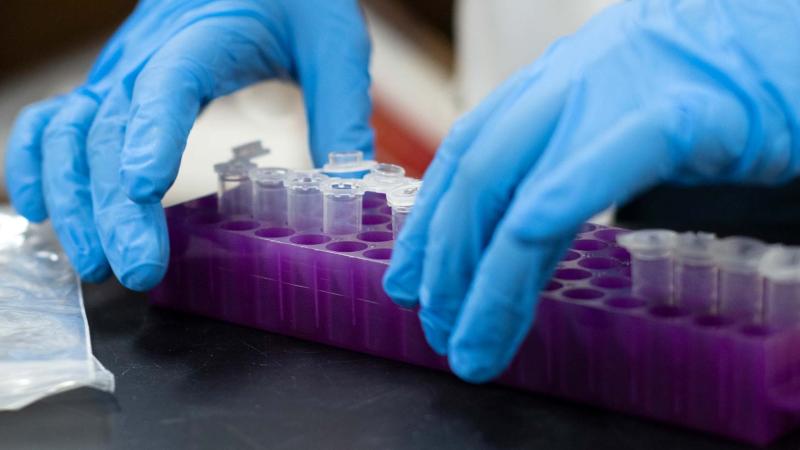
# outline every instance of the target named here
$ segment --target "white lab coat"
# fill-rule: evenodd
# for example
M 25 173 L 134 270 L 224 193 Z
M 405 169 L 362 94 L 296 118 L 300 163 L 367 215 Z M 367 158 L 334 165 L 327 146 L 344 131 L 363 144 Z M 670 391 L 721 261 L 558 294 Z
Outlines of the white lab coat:
M 456 6 L 456 46 L 458 91 L 462 107 L 469 109 L 474 106 L 493 89 L 516 70 L 532 62 L 556 39 L 575 31 L 596 12 L 616 2 L 612 0 L 460 0 Z

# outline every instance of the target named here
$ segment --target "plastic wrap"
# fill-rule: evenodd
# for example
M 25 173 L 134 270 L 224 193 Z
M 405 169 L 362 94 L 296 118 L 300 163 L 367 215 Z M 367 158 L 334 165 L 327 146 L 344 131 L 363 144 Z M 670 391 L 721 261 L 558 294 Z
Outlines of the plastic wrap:
M 0 410 L 12 410 L 21 408 L 44 397 L 75 388 L 87 386 L 110 392 L 114 391 L 114 376 L 93 357 L 79 280 L 62 252 L 50 227 L 30 224 L 23 218 L 5 209 L 0 209 Z

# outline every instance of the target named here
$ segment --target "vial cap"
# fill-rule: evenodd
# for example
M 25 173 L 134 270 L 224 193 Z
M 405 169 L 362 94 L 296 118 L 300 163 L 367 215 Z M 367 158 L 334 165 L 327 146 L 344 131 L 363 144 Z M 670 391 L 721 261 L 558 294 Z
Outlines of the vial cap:
M 249 176 L 250 170 L 256 167 L 256 164 L 249 161 L 236 160 L 215 164 L 214 167 L 215 172 L 221 177 L 246 178 Z
M 387 202 L 390 207 L 395 208 L 401 207 L 402 208 L 409 208 L 413 206 L 422 183 L 420 180 L 412 180 L 406 184 L 396 187 L 387 193 Z
M 747 237 L 735 236 L 720 239 L 715 243 L 713 251 L 715 259 L 721 269 L 726 270 L 749 272 L 757 270 L 761 260 L 768 248 L 766 244 L 760 240 Z
M 333 151 L 328 154 L 328 162 L 323 166 L 322 171 L 333 175 L 363 172 L 370 170 L 376 163 L 370 160 L 364 160 L 364 155 L 362 151 L 358 150 L 347 150 L 345 151 Z
M 794 246 L 788 246 L 776 245 L 769 248 L 764 255 L 760 262 L 759 271 L 765 278 L 775 282 L 800 282 L 800 247 Z
M 307 171 L 296 171 L 291 174 L 288 179 L 287 185 L 289 189 L 298 190 L 319 190 L 322 182 L 329 178 L 316 170 L 309 170 Z
M 242 161 L 248 161 L 259 156 L 265 155 L 270 153 L 269 149 L 263 147 L 261 141 L 253 141 L 233 147 L 232 151 L 233 153 L 233 160 Z
M 634 255 L 641 258 L 657 258 L 669 256 L 674 251 L 677 241 L 677 233 L 670 230 L 658 229 L 636 231 L 623 235 L 618 238 L 619 243 Z
M 363 182 L 359 180 L 336 178 L 331 178 L 324 181 L 321 185 L 321 189 L 326 196 L 336 198 L 350 198 L 358 196 L 363 196 L 364 192 Z
M 405 177 L 405 171 L 401 166 L 385 163 L 379 163 L 369 171 L 371 172 L 364 176 L 364 181 L 366 190 L 381 193 L 387 193 L 394 188 L 400 185 L 407 183 L 409 179 Z
M 717 239 L 713 233 L 695 232 L 686 232 L 679 235 L 677 241 L 677 256 L 683 262 L 689 262 L 699 264 L 705 263 L 711 265 L 714 261 L 714 245 Z
M 288 169 L 275 167 L 257 167 L 251 169 L 249 173 L 250 178 L 259 185 L 270 186 L 280 186 L 285 185 L 287 179 L 291 173 Z

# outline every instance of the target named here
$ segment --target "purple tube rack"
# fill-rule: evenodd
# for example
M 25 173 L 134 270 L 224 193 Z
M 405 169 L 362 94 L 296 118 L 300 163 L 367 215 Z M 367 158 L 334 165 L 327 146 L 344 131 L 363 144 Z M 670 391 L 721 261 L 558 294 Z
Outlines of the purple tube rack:
M 533 328 L 510 367 L 497 381 L 524 390 L 549 394 L 722 435 L 762 446 L 800 424 L 800 328 L 770 329 L 719 316 L 695 315 L 667 305 L 648 307 L 643 300 L 631 296 L 629 254 L 615 243 L 620 230 L 587 224 L 555 271 L 554 277 L 542 294 Z M 446 360 L 432 352 L 426 343 L 415 311 L 394 305 L 382 290 L 381 279 L 391 256 L 390 212 L 381 196 L 367 194 L 364 201 L 364 229 L 356 236 L 299 235 L 287 228 L 264 228 L 257 220 L 219 216 L 213 195 L 166 209 L 171 246 L 170 266 L 164 281 L 150 293 L 153 304 L 436 369 L 448 370 Z

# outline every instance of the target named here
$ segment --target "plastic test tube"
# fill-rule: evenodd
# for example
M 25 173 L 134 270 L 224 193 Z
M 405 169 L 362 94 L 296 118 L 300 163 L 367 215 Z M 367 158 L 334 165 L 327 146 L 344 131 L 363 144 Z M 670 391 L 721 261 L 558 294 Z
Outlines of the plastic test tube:
M 763 281 L 758 270 L 760 261 L 767 249 L 767 245 L 760 241 L 752 238 L 734 236 L 718 240 L 714 246 L 714 255 L 719 272 L 719 292 L 718 296 L 719 310 L 721 314 L 743 319 L 755 319 L 762 303 L 762 291 Z
M 219 163 L 214 166 L 215 171 L 218 175 L 218 208 L 220 213 L 228 215 L 243 214 L 251 214 L 252 190 L 249 175 L 250 170 L 256 167 L 256 164 L 246 161 L 230 161 L 228 162 Z
M 391 208 L 392 212 L 392 228 L 393 234 L 396 239 L 405 223 L 406 219 L 412 208 L 415 202 L 417 194 L 421 186 L 421 180 L 415 180 L 407 184 L 395 188 L 386 194 L 388 204 Z
M 710 233 L 702 233 L 686 232 L 679 235 L 677 240 L 674 288 L 675 292 L 676 303 L 687 310 L 697 313 L 717 312 L 717 268 L 715 263 L 713 250 L 716 236 Z
M 328 177 L 315 171 L 293 172 L 288 179 L 287 188 L 288 226 L 299 232 L 321 232 L 323 221 L 323 196 L 321 188 L 322 183 Z
M 764 301 L 763 305 L 762 318 L 766 324 L 774 326 L 787 326 L 796 325 L 800 320 L 800 247 L 774 246 L 765 253 L 760 263 L 759 270 L 765 281 Z
M 678 234 L 669 230 L 657 230 L 644 230 L 632 232 L 619 237 L 619 243 L 631 253 L 632 261 L 632 272 L 633 294 L 642 298 L 652 305 L 663 304 L 674 304 L 673 294 L 673 258 Z
M 364 176 L 363 180 L 367 191 L 385 194 L 391 190 L 403 184 L 407 183 L 409 179 L 405 177 L 405 171 L 401 166 L 385 163 L 379 163 L 372 168 L 368 174 Z
M 369 160 L 364 160 L 363 152 L 358 150 L 350 150 L 348 151 L 338 151 L 330 152 L 328 156 L 328 161 L 323 167 L 322 172 L 327 175 L 332 177 L 347 178 L 361 178 L 368 173 L 371 168 L 375 166 L 375 161 Z
M 321 183 L 324 197 L 324 214 L 323 232 L 331 234 L 350 234 L 359 232 L 362 224 L 362 202 L 364 191 L 362 182 L 358 180 L 334 178 Z
M 264 167 L 251 169 L 250 175 L 253 191 L 253 215 L 255 219 L 263 221 L 270 227 L 283 227 L 288 224 L 287 215 L 287 180 L 290 175 L 290 171 L 283 168 L 276 168 Z

